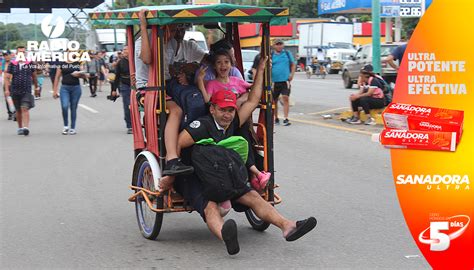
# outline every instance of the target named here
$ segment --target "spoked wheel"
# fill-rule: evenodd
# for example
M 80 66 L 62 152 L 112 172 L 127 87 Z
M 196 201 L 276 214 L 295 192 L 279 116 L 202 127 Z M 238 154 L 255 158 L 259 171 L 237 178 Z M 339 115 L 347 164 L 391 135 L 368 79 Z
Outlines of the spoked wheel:
M 344 86 L 346 89 L 351 89 L 353 85 L 353 84 L 348 71 L 344 71 L 342 76 L 343 80 Z
M 245 214 L 250 224 L 254 230 L 260 231 L 264 231 L 269 227 L 270 223 L 268 223 L 258 218 L 255 214 L 251 209 L 249 209 L 245 211 Z
M 157 213 L 151 210 L 148 205 L 143 196 L 138 196 L 135 202 L 136 214 L 139 228 L 143 236 L 148 239 L 152 240 L 156 239 L 161 229 L 163 218 L 163 213 Z M 154 177 L 151 165 L 158 166 L 155 157 L 147 157 L 141 154 L 137 159 L 135 163 L 133 177 L 133 185 L 139 187 L 152 191 L 156 191 L 154 181 Z M 148 197 L 154 207 L 159 209 L 163 208 L 163 197 L 149 196 Z

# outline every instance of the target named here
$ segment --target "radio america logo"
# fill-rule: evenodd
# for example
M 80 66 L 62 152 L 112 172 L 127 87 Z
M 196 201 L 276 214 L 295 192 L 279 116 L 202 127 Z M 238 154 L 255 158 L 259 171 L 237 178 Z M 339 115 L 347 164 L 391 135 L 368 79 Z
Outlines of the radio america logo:
M 430 246 L 430 251 L 444 251 L 449 249 L 452 240 L 454 240 L 461 236 L 466 230 L 470 222 L 470 217 L 466 215 L 457 215 L 449 217 L 440 217 L 439 214 L 433 213 L 435 214 L 430 214 L 430 226 L 421 232 L 418 237 L 419 242 Z
M 51 23 L 53 16 L 52 14 L 47 16 L 42 20 L 41 27 L 41 29 L 44 35 L 49 38 L 57 38 L 61 36 L 64 33 L 65 29 L 65 23 L 62 17 L 57 17 L 56 20 L 55 24 L 52 25 Z
M 65 38 L 58 38 L 65 32 L 65 23 L 62 17 L 57 17 L 53 25 L 53 19 L 53 15 L 48 15 L 42 20 L 41 27 L 42 33 L 49 39 L 46 41 L 27 41 L 26 53 L 18 52 L 16 61 L 39 62 L 45 62 L 58 61 L 62 62 L 66 61 L 75 62 L 91 61 L 90 57 L 87 51 L 81 52 L 80 49 L 80 42 L 73 40 L 69 40 Z

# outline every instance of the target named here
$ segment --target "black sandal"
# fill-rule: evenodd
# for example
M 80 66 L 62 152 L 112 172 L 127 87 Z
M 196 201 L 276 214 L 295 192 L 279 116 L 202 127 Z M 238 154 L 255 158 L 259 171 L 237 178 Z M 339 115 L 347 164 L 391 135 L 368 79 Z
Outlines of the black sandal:
M 310 217 L 310 218 L 296 222 L 296 228 L 289 232 L 289 234 L 285 237 L 286 241 L 294 241 L 298 239 L 316 227 L 317 221 L 314 217 Z
M 224 241 L 229 255 L 233 255 L 237 254 L 240 250 L 237 234 L 237 227 L 236 222 L 232 219 L 228 219 L 224 224 L 221 230 L 222 237 Z

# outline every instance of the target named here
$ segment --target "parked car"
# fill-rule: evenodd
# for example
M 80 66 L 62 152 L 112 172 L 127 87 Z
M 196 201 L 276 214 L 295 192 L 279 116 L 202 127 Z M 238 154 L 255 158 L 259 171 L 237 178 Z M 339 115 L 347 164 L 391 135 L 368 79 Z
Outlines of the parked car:
M 185 33 L 184 40 L 192 40 L 196 42 L 203 50 L 207 52 L 209 51 L 206 39 L 203 33 L 199 31 L 186 31 Z
M 356 83 L 362 67 L 367 64 L 372 64 L 372 44 L 368 44 L 359 48 L 356 54 L 352 58 L 352 60 L 345 63 L 343 67 L 342 77 L 345 88 L 352 88 L 352 85 Z M 397 71 L 385 63 L 381 63 L 381 71 L 380 75 L 389 83 L 396 81 Z M 390 55 L 391 51 L 403 43 L 392 43 L 390 44 L 381 44 L 381 61 L 385 58 Z
M 245 49 L 241 50 L 242 54 L 242 59 L 244 72 L 243 76 L 246 81 L 251 83 L 252 81 L 253 83 L 253 77 L 251 71 L 252 66 L 255 58 L 258 53 L 259 55 L 259 51 L 255 50 L 243 50 Z

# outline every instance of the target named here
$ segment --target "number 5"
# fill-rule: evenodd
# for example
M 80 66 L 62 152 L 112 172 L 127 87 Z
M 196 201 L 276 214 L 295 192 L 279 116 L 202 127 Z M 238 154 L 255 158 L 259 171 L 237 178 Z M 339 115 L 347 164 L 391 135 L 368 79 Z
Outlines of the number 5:
M 431 251 L 443 251 L 448 249 L 450 245 L 450 239 L 448 235 L 439 231 L 444 230 L 448 230 L 449 228 L 449 223 L 447 222 L 431 222 L 430 225 L 430 239 L 433 240 L 438 240 L 438 242 L 436 243 L 431 243 L 430 248 Z

